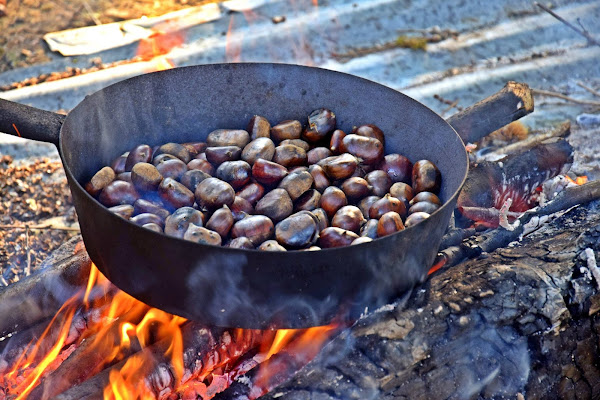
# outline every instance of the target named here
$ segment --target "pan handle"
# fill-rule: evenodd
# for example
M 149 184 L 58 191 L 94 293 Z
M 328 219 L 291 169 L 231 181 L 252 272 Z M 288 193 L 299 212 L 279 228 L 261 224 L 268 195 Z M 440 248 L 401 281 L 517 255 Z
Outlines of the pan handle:
M 66 116 L 55 113 L 24 105 L 3 99 L 0 99 L 0 131 L 12 135 L 35 140 L 53 143 L 58 147 L 61 127 Z

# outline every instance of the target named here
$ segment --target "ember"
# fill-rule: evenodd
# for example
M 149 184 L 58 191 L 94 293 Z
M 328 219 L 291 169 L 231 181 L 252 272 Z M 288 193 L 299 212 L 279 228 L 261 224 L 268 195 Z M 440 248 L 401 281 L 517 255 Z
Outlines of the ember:
M 0 379 L 0 399 L 50 398 L 65 392 L 68 398 L 82 398 L 76 386 L 102 385 L 104 399 L 138 398 L 143 399 L 165 398 L 174 394 L 185 397 L 192 396 L 208 399 L 223 391 L 237 379 L 261 364 L 256 380 L 253 399 L 266 392 L 281 369 L 280 363 L 269 361 L 276 355 L 284 353 L 293 358 L 292 371 L 288 366 L 286 378 L 313 358 L 332 335 L 337 332 L 337 325 L 298 330 L 254 330 L 207 328 L 196 323 L 147 306 L 114 287 L 93 265 L 87 287 L 65 303 L 38 339 L 19 349 L 19 355 L 12 351 L 3 355 Z

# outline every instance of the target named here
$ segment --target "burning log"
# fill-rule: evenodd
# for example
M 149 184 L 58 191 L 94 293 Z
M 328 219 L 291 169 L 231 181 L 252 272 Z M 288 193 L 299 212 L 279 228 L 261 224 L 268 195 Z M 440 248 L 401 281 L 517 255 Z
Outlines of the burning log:
M 55 315 L 63 303 L 84 287 L 90 272 L 91 262 L 78 235 L 67 242 L 56 251 L 42 264 L 40 272 L 25 279 L 18 284 L 0 289 L 0 336 L 4 336 L 17 330 L 32 326 Z
M 499 214 L 485 213 L 483 209 L 495 209 L 500 210 L 509 199 L 511 203 L 507 210 L 518 213 L 526 211 L 535 205 L 536 197 L 536 190 L 543 182 L 557 175 L 568 165 L 572 162 L 572 148 L 564 139 L 553 138 L 547 140 L 523 153 L 510 155 L 497 162 L 482 162 L 471 168 L 457 202 L 457 207 L 463 216 L 489 227 L 496 227 L 500 224 Z M 508 214 L 509 220 L 514 221 L 518 215 Z
M 501 91 L 459 112 L 447 119 L 447 121 L 459 134 L 465 143 L 475 143 L 483 137 L 500 128 L 534 111 L 534 105 L 533 96 L 529 87 L 527 84 L 510 81 L 506 85 Z
M 600 291 L 588 271 L 588 253 L 599 253 L 600 204 L 596 202 L 572 209 L 513 247 L 499 249 L 476 260 L 468 261 L 433 275 L 423 287 L 413 293 L 404 306 L 389 307 L 369 315 L 325 347 L 322 352 L 291 380 L 260 399 L 272 400 L 282 398 L 300 400 L 317 398 L 327 400 L 355 398 L 369 399 L 416 398 L 442 399 L 449 398 L 596 398 L 600 397 L 598 358 Z M 588 188 L 565 194 L 565 200 L 572 195 L 583 201 L 592 197 Z

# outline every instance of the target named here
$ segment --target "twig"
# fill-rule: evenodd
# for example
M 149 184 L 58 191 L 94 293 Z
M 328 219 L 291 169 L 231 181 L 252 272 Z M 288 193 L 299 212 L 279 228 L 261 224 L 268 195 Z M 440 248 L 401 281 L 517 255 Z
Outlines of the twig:
M 535 1 L 534 4 L 542 9 L 567 26 L 587 39 L 589 43 L 594 44 L 600 46 L 600 42 L 599 42 L 594 38 L 586 31 L 578 28 L 551 10 L 547 7 Z
M 27 263 L 24 271 L 25 275 L 25 276 L 29 276 L 31 272 L 31 255 L 29 243 L 29 226 L 25 225 L 26 230 L 25 228 L 26 241 L 25 245 L 26 251 Z
M 102 25 L 102 22 L 95 16 L 93 11 L 91 7 L 88 2 L 84 0 L 83 3 L 84 9 L 85 7 L 86 11 L 92 19 L 96 25 Z
M 493 161 L 498 160 L 508 155 L 525 151 L 533 148 L 539 145 L 546 140 L 555 137 L 568 137 L 570 134 L 570 129 L 571 125 L 570 121 L 565 121 L 556 128 L 549 132 L 534 136 L 530 136 L 526 139 L 513 143 L 478 157 L 477 161 Z
M 58 230 L 67 231 L 80 232 L 80 228 L 61 226 L 54 226 L 50 224 L 45 225 L 23 225 L 25 226 L 19 225 L 0 225 L 0 229 L 18 229 L 43 230 L 47 229 L 52 230 Z
M 592 88 L 585 85 L 580 81 L 578 81 L 577 84 L 579 86 L 596 96 L 600 97 L 600 92 L 597 91 Z
M 570 97 L 560 93 L 551 91 L 536 89 L 531 89 L 534 94 L 542 95 L 543 96 L 554 97 L 558 98 L 578 104 L 600 106 L 600 102 L 591 100 L 581 100 Z

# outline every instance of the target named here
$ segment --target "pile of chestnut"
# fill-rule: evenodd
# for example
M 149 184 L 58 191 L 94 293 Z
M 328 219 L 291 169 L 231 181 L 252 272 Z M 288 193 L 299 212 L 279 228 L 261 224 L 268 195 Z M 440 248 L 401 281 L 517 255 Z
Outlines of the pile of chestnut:
M 363 125 L 356 127 L 348 134 L 336 128 L 336 116 L 329 109 L 318 109 L 309 114 L 306 128 L 299 120 L 286 120 L 274 126 L 264 117 L 254 115 L 245 130 L 219 129 L 210 133 L 205 142 L 169 143 L 154 147 L 143 144 L 122 155 L 96 173 L 86 187 L 87 191 L 113 212 L 145 228 L 199 243 L 269 251 L 316 250 L 362 243 L 400 231 L 425 219 L 443 204 L 438 197 L 441 183 L 440 170 L 429 160 L 419 160 L 413 164 L 401 154 L 384 154 L 385 136 L 376 125 Z

